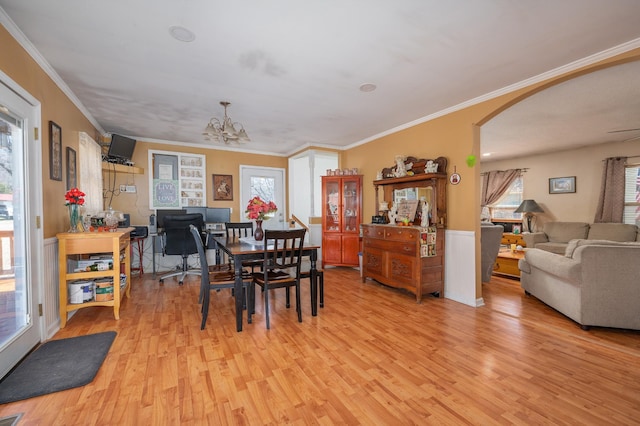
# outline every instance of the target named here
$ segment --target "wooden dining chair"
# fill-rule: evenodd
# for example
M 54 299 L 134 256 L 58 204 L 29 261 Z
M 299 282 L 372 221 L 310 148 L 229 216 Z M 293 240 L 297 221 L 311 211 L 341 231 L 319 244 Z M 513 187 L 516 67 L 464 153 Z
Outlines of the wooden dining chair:
M 290 288 L 295 286 L 296 307 L 298 322 L 302 322 L 300 294 L 301 264 L 305 233 L 306 229 L 295 229 L 293 230 L 265 230 L 264 240 L 265 244 L 263 255 L 261 272 L 254 272 L 250 290 L 251 312 L 255 302 L 255 285 L 259 285 L 263 289 L 264 299 L 264 309 L 266 321 L 266 328 L 270 330 L 269 303 L 269 291 L 280 288 L 286 288 L 286 307 L 290 308 Z
M 201 330 L 205 328 L 210 301 L 210 295 L 212 291 L 218 291 L 222 289 L 233 289 L 235 285 L 235 270 L 220 268 L 216 265 L 209 266 L 206 255 L 200 232 L 193 224 L 189 229 L 195 241 L 200 260 L 201 272 L 201 281 L 199 301 L 202 303 L 201 311 L 202 315 Z M 240 296 L 245 298 L 243 305 L 248 307 L 248 323 L 252 323 L 252 313 L 249 307 L 253 306 L 251 300 L 252 294 L 249 290 L 252 276 L 247 273 L 243 278 L 243 294 Z
M 253 237 L 254 233 L 253 222 L 225 222 L 226 238 L 232 238 Z M 262 264 L 262 260 L 247 260 L 242 263 L 243 268 L 251 268 L 252 274 L 258 266 L 259 268 Z

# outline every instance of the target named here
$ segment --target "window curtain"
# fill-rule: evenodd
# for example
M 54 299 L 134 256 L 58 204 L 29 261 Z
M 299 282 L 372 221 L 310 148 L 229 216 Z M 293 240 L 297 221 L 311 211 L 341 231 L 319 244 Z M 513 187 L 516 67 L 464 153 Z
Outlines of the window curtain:
M 481 201 L 481 205 L 483 208 L 489 205 L 496 203 L 500 198 L 509 188 L 513 181 L 521 175 L 522 171 L 521 169 L 511 169 L 502 171 L 500 170 L 490 171 L 485 174 L 482 184 Z
M 612 157 L 604 160 L 604 167 L 600 194 L 595 217 L 594 222 L 598 223 L 607 222 L 622 223 L 624 210 L 625 180 L 625 169 L 627 157 Z
M 93 215 L 103 210 L 103 192 L 102 169 L 102 151 L 100 146 L 86 133 L 80 132 L 79 136 L 78 175 L 78 187 L 86 194 L 84 207 L 86 215 Z

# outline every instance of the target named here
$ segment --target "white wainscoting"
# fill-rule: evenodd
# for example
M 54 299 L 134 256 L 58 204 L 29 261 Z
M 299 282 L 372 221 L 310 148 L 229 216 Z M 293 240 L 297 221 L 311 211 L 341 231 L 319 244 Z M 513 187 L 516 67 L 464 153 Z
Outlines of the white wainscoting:
M 59 271 L 58 248 L 58 242 L 57 238 L 49 238 L 44 240 L 44 266 L 43 277 L 44 277 L 42 297 L 43 316 L 42 318 L 44 322 L 43 327 L 44 334 L 46 339 L 51 338 L 59 329 L 60 324 L 59 313 Z
M 484 306 L 483 298 L 476 299 L 475 284 L 476 269 L 475 258 L 475 233 L 471 231 L 467 231 L 447 230 L 445 234 L 445 276 L 444 297 L 473 307 Z

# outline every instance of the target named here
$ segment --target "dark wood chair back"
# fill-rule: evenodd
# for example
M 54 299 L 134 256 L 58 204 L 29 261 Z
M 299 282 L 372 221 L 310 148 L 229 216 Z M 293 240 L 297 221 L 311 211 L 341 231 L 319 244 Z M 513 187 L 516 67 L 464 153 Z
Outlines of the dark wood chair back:
M 234 237 L 248 237 L 254 235 L 253 224 L 252 222 L 227 222 L 225 224 L 226 234 L 227 238 Z

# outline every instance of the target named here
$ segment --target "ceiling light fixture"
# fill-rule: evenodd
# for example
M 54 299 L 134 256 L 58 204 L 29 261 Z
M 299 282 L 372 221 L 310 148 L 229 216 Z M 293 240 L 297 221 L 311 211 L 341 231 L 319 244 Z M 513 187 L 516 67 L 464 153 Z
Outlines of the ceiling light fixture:
M 371 83 L 364 83 L 366 84 L 362 84 L 359 89 L 363 92 L 371 92 L 375 91 L 377 87 L 375 84 Z
M 175 25 L 169 27 L 169 32 L 172 37 L 177 40 L 183 42 L 191 42 L 195 40 L 195 34 L 187 28 L 180 26 Z
M 224 108 L 224 117 L 222 121 L 216 118 L 212 118 L 206 127 L 203 133 L 205 140 L 214 140 L 228 144 L 232 142 L 239 143 L 249 142 L 250 140 L 242 124 L 236 122 L 234 123 L 227 115 L 227 108 L 231 103 L 226 101 L 221 101 L 220 103 Z M 235 129 L 239 126 L 239 130 Z

